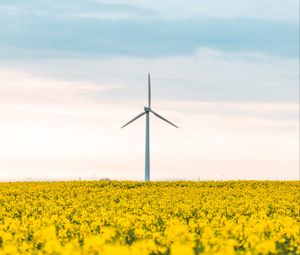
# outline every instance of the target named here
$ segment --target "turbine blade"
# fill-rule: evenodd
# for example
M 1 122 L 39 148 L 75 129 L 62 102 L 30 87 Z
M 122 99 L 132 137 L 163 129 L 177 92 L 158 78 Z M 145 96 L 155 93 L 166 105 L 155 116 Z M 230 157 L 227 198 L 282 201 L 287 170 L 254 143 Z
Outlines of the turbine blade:
M 128 125 L 142 116 L 147 112 L 143 112 L 130 121 L 120 128 L 123 128 Z
M 151 88 L 150 77 L 150 73 L 148 73 L 148 107 L 151 108 Z
M 154 115 L 168 123 L 177 128 L 180 128 L 174 124 L 163 117 L 152 110 L 150 110 Z

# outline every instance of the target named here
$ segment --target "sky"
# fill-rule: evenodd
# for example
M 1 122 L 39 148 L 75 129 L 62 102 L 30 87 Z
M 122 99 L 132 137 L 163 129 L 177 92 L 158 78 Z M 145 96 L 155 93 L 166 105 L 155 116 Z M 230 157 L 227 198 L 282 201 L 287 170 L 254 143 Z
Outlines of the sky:
M 147 73 L 151 72 L 152 96 L 152 108 L 181 128 L 177 129 L 151 116 L 151 179 L 156 180 L 291 180 L 299 178 L 299 2 L 295 0 L 229 0 L 225 1 L 209 0 L 164 1 L 126 0 L 45 0 L 41 1 L 1 0 L 0 5 L 0 181 L 27 180 L 43 180 L 94 179 L 107 178 L 121 180 L 144 180 L 145 128 L 145 118 L 141 118 L 124 129 L 119 128 L 141 112 L 147 103 Z

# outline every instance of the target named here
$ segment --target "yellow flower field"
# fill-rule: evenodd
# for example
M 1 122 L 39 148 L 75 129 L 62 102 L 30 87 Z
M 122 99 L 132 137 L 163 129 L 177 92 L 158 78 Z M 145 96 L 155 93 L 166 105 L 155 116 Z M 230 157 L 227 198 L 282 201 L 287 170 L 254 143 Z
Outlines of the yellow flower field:
M 46 182 L 0 183 L 0 254 L 72 254 L 137 255 L 156 254 L 181 255 L 204 254 L 300 254 L 299 212 L 300 190 L 298 181 L 238 181 L 216 182 L 152 182 L 80 181 L 81 182 Z

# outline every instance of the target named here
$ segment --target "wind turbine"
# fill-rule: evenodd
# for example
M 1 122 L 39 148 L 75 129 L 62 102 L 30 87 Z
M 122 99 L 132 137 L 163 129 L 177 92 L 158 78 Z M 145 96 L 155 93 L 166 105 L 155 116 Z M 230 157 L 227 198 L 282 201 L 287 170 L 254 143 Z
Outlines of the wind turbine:
M 145 154 L 145 181 L 150 181 L 150 128 L 150 113 L 152 113 L 157 117 L 173 126 L 177 128 L 180 128 L 174 124 L 155 112 L 151 109 L 151 88 L 150 79 L 150 75 L 148 72 L 148 106 L 144 107 L 144 111 L 138 115 L 133 119 L 127 123 L 123 126 L 120 128 L 123 128 L 136 120 L 146 114 L 146 135 Z

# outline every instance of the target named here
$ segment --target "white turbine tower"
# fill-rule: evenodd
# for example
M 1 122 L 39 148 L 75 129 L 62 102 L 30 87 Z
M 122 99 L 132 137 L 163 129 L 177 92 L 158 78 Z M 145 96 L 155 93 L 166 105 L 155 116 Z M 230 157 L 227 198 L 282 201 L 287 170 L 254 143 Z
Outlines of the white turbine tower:
M 150 181 L 150 129 L 149 131 L 150 123 L 150 112 L 154 114 L 157 117 L 161 119 L 175 127 L 178 128 L 178 126 L 177 126 L 166 119 L 151 109 L 151 89 L 150 78 L 150 74 L 148 74 L 148 106 L 144 107 L 144 111 L 120 128 L 123 128 L 136 120 L 146 114 L 146 138 L 145 157 L 145 181 Z

